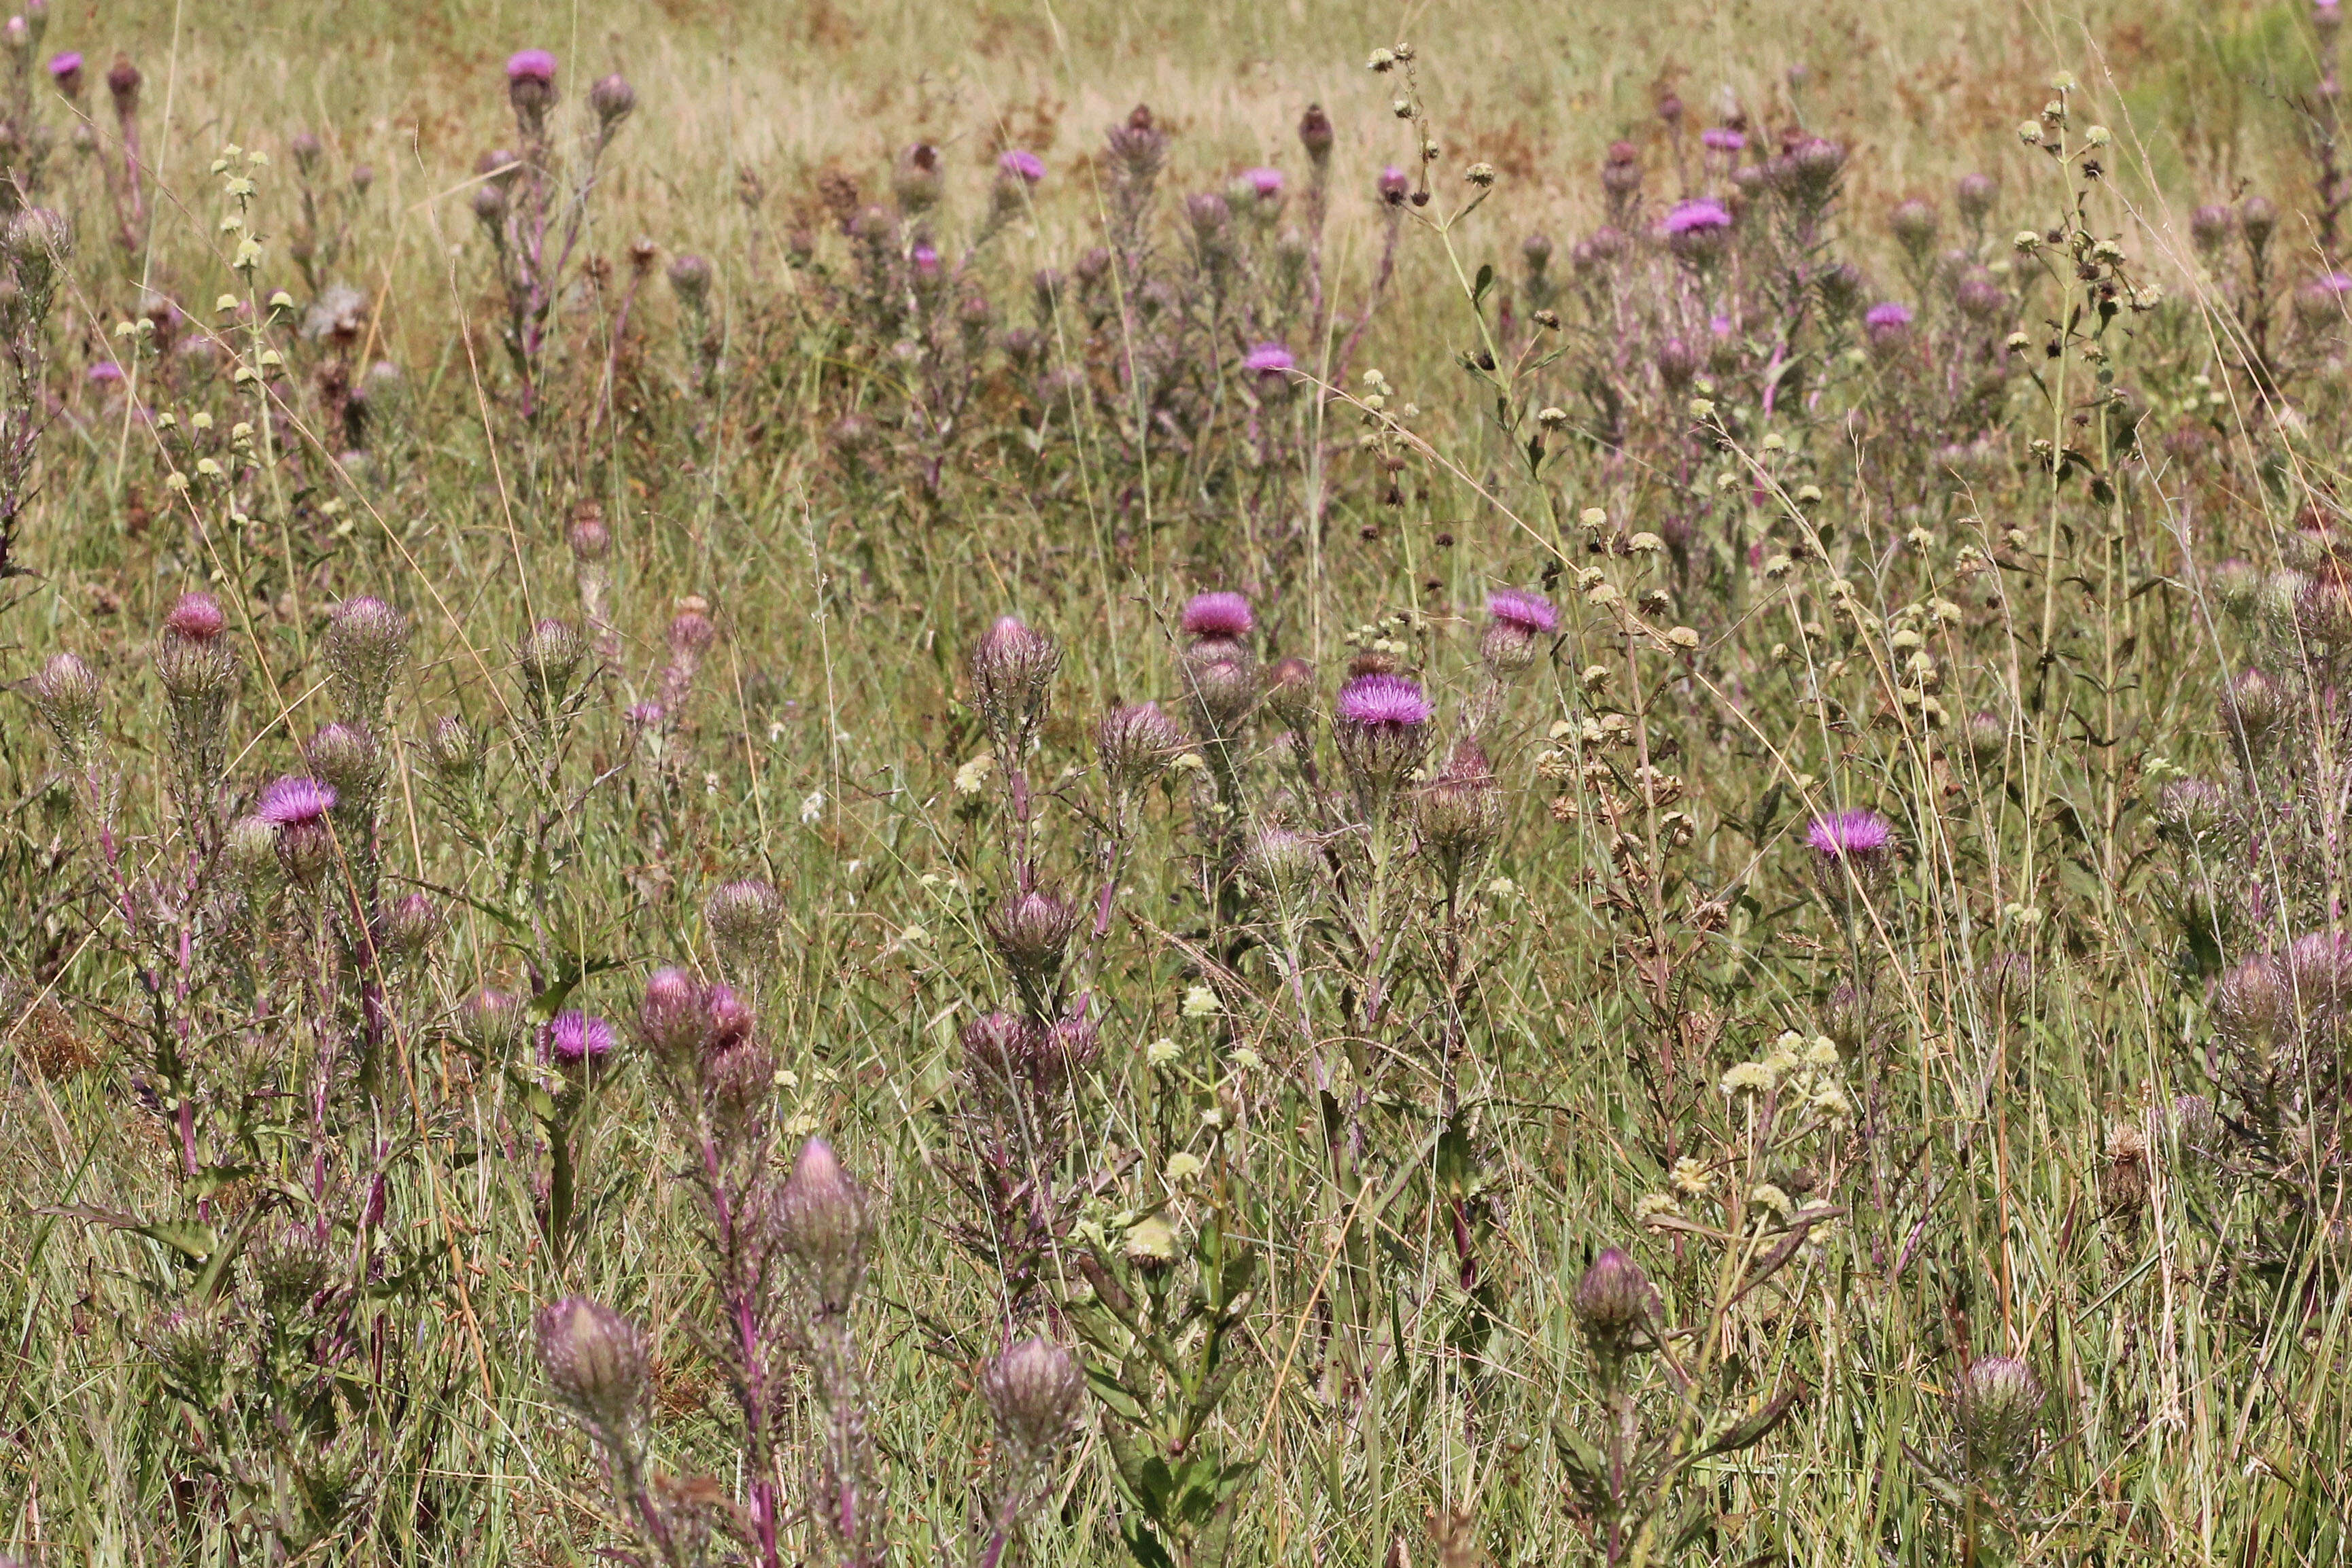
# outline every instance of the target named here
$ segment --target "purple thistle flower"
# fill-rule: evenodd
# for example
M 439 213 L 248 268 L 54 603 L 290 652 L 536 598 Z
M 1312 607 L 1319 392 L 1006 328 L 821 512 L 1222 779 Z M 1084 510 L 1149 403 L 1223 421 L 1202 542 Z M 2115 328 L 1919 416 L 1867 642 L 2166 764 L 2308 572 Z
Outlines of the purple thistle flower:
M 87 379 L 92 383 L 98 385 L 110 385 L 121 383 L 124 378 L 123 371 L 119 364 L 110 360 L 96 362 L 89 366 L 87 371 Z
M 573 1009 L 558 1014 L 548 1027 L 547 1044 L 550 1054 L 557 1062 L 574 1064 L 604 1057 L 613 1050 L 616 1037 L 610 1024 L 604 1019 Z
M 164 624 L 174 634 L 192 643 L 207 643 L 220 635 L 226 626 L 226 619 L 217 601 L 209 594 L 192 591 L 183 596 L 164 619 Z
M 1433 710 L 1418 682 L 1407 676 L 1390 674 L 1370 674 L 1351 680 L 1339 691 L 1335 706 L 1335 717 L 1339 724 L 1354 730 L 1396 734 L 1417 730 L 1433 716 Z
M 334 789 L 312 778 L 293 776 L 279 778 L 263 789 L 253 814 L 282 830 L 306 828 L 316 824 L 336 807 L 338 798 Z
M 1746 142 L 1744 135 L 1737 131 L 1727 128 L 1710 128 L 1702 133 L 1701 140 L 1705 146 L 1715 151 L 1726 152 L 1737 152 L 1744 149 Z
M 1864 315 L 1864 326 L 1874 332 L 1895 331 L 1907 328 L 1913 321 L 1913 312 L 1906 305 L 1896 301 L 1886 301 L 1872 307 Z
M 558 63 L 552 52 L 539 48 L 527 48 L 512 54 L 505 64 L 506 75 L 510 83 L 528 81 L 552 83 Z
M 1551 633 L 1557 630 L 1558 617 L 1554 606 L 1542 596 L 1528 591 L 1507 588 L 1490 593 L 1486 601 L 1487 613 L 1493 621 L 1530 636 Z
M 2331 272 L 2315 280 L 2312 287 L 2331 296 L 2340 296 L 2352 292 L 2352 276 L 2342 272 Z
M 1662 231 L 1670 238 L 1729 229 L 1732 224 L 1732 217 L 1721 204 L 1711 199 L 1699 198 L 1681 202 L 1663 219 Z
M 1385 202 L 1392 205 L 1403 204 L 1411 186 L 1410 176 L 1399 167 L 1392 164 L 1384 167 L 1378 180 L 1378 193 Z
M 1250 350 L 1243 361 L 1244 368 L 1263 376 L 1271 377 L 1291 371 L 1295 364 L 1294 357 L 1281 343 L 1269 341 L 1260 343 Z
M 1861 866 L 1874 865 L 1891 849 L 1894 830 L 1886 818 L 1868 809 L 1849 809 L 1817 817 L 1809 826 L 1805 842 L 1826 862 L 1851 861 Z
M 1218 591 L 1197 594 L 1189 601 L 1181 618 L 1180 625 L 1186 634 L 1197 638 L 1236 639 L 1248 634 L 1254 627 L 1254 618 L 1247 597 L 1236 592 Z
M 1271 200 L 1280 195 L 1285 188 L 1285 179 L 1280 171 L 1270 167 L 1255 167 L 1243 172 L 1239 178 L 1252 189 L 1260 200 Z
M 47 63 L 47 68 L 58 87 L 69 96 L 79 96 L 85 57 L 79 51 L 66 51 L 54 56 Z
M 1034 152 L 1020 149 L 1010 149 L 1002 153 L 998 160 L 998 167 L 1003 173 L 1030 186 L 1037 185 L 1045 176 L 1046 169 L 1043 161 Z
M 927 245 L 918 245 L 911 250 L 909 258 L 919 277 L 927 279 L 936 278 L 940 269 L 940 255 L 934 247 Z

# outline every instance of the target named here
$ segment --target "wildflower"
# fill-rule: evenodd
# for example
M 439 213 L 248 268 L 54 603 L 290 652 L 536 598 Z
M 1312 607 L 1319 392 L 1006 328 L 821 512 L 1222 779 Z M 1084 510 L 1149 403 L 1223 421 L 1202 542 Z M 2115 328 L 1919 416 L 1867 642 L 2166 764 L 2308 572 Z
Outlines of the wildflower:
M 995 759 L 992 753 L 982 752 L 969 759 L 959 768 L 953 779 L 953 787 L 958 794 L 968 797 L 977 795 L 984 787 L 995 766 Z
M 1294 370 L 1295 361 L 1289 350 L 1279 342 L 1260 342 L 1246 352 L 1243 361 L 1243 368 L 1255 375 L 1262 390 L 1270 390 L 1286 384 L 1287 375 Z
M 386 765 L 383 750 L 363 728 L 336 722 L 320 728 L 304 749 L 312 775 L 339 799 L 336 803 L 350 814 L 364 815 L 383 780 Z
M 1316 689 L 1316 677 L 1313 664 L 1302 658 L 1288 655 L 1268 667 L 1264 681 L 1264 693 L 1267 706 L 1284 725 L 1294 731 L 1303 731 L 1311 720 Z
M 1536 638 L 1554 634 L 1558 626 L 1557 611 L 1547 599 L 1529 591 L 1506 588 L 1489 594 L 1486 602 L 1489 622 L 1481 643 L 1481 658 L 1497 677 L 1521 673 L 1534 661 Z
M 1145 1218 L 1127 1228 L 1122 1239 L 1122 1249 L 1129 1263 L 1147 1272 L 1157 1272 L 1169 1267 L 1174 1260 L 1175 1237 L 1172 1229 L 1164 1218 L 1155 1215 Z
M 1319 167 L 1328 162 L 1334 141 L 1334 131 L 1328 117 L 1318 103 L 1310 103 L 1298 122 L 1297 134 L 1302 147 L 1311 161 Z
M 709 260 L 699 255 L 686 253 L 675 256 L 667 269 L 667 279 L 681 302 L 691 310 L 699 310 L 708 296 L 714 270 Z
M 1416 680 L 1393 673 L 1370 673 L 1356 677 L 1340 689 L 1334 706 L 1334 731 L 1343 761 L 1360 786 L 1375 795 L 1386 791 L 1419 763 L 1426 742 L 1426 728 L 1434 712 Z
M 1010 149 L 1002 153 L 997 160 L 997 166 L 1003 174 L 1024 186 L 1033 188 L 1043 181 L 1046 173 L 1045 164 L 1035 153 L 1024 150 Z
M 1807 829 L 1806 842 L 1825 862 L 1848 864 L 1860 872 L 1875 868 L 1886 859 L 1893 843 L 1893 828 L 1884 816 L 1864 808 L 1832 812 L 1814 819 Z
M 1280 171 L 1270 167 L 1255 167 L 1243 172 L 1238 179 L 1263 203 L 1272 203 L 1280 197 L 1285 188 L 1285 178 Z
M 1404 204 L 1411 186 L 1411 178 L 1400 168 L 1392 164 L 1384 167 L 1377 182 L 1378 194 L 1386 204 L 1395 206 Z
M 1709 150 L 1727 153 L 1737 153 L 1746 147 L 1746 137 L 1739 131 L 1731 128 L 1708 128 L 1701 133 L 1701 143 Z
M 1719 256 L 1727 242 L 1733 221 L 1730 214 L 1717 202 L 1705 197 L 1679 202 L 1662 221 L 1661 232 L 1670 250 L 1682 258 L 1704 265 Z
M 1777 1079 L 1771 1068 L 1762 1061 L 1750 1061 L 1737 1064 L 1725 1073 L 1720 1082 L 1720 1089 L 1727 1095 L 1735 1095 L 1743 1092 L 1764 1093 L 1771 1092 L 1776 1086 Z
M 335 789 L 310 777 L 282 777 L 264 789 L 252 814 L 275 831 L 279 859 L 289 881 L 301 887 L 314 884 L 327 869 L 333 852 L 332 831 L 327 819 L 339 801 Z
M 53 56 L 47 64 L 47 69 L 56 86 L 68 99 L 79 100 L 83 88 L 84 56 L 77 51 L 65 51 Z
M 1864 313 L 1864 325 L 1873 347 L 1884 351 L 1896 348 L 1904 341 L 1914 318 L 1910 308 L 1898 301 L 1886 301 L 1872 307 Z
M 1322 871 L 1322 853 L 1314 839 L 1284 828 L 1265 828 L 1257 832 L 1243 855 L 1242 868 L 1245 876 L 1284 905 L 1295 904 L 1301 894 L 1315 885 Z
M 1074 1356 L 1064 1347 L 1034 1336 L 1008 1349 L 992 1363 L 981 1378 L 982 1390 L 1006 1446 L 1025 1459 L 1033 1460 L 1050 1453 L 1065 1439 L 1080 1416 L 1086 1390 L 1086 1375 Z
M 1973 224 L 1981 222 L 1990 214 L 1998 193 L 1997 182 L 1988 173 L 1971 172 L 1961 177 L 1955 187 L 1955 203 L 1964 220 Z
M 2197 207 L 2191 214 L 2189 228 L 2193 245 L 2210 263 L 2227 243 L 2237 226 L 2237 213 L 2225 204 L 2210 204 Z
M 494 989 L 485 989 L 469 998 L 457 1009 L 456 1034 L 478 1061 L 501 1061 L 522 1033 L 523 1009 L 514 998 Z
M 431 897 L 422 893 L 414 893 L 396 902 L 383 915 L 383 946 L 387 955 L 397 960 L 413 963 L 421 958 L 442 930 L 442 912 Z
M 548 1026 L 545 1042 L 550 1057 L 561 1065 L 572 1066 L 601 1060 L 610 1053 L 615 1042 L 614 1031 L 606 1020 L 577 1010 L 567 1010 L 557 1015 Z
M 536 1314 L 535 1326 L 541 1365 L 557 1399 L 602 1442 L 615 1448 L 626 1447 L 645 1417 L 651 1380 L 651 1353 L 643 1334 L 613 1309 L 585 1298 L 572 1297 L 551 1304 Z
M 536 135 L 547 111 L 556 101 L 554 80 L 557 62 L 551 51 L 528 47 L 510 56 L 505 66 L 511 104 L 527 135 Z
M 28 696 L 73 766 L 85 766 L 97 739 L 102 717 L 102 686 L 95 672 L 75 653 L 60 653 L 48 659 L 28 683 Z
M 1254 658 L 1245 644 L 1230 638 L 1205 635 L 1188 646 L 1183 656 L 1183 674 L 1187 689 L 1207 735 L 1229 734 L 1244 719 L 1258 693 Z
M 1248 599 L 1240 593 L 1221 591 L 1197 594 L 1187 602 L 1179 622 L 1185 634 L 1196 638 L 1238 639 L 1246 636 L 1254 628 L 1254 619 Z
M 1171 1188 L 1181 1188 L 1188 1186 L 1199 1176 L 1204 1168 L 1204 1163 L 1200 1157 L 1186 1150 L 1171 1156 L 1163 1170 L 1163 1179 Z

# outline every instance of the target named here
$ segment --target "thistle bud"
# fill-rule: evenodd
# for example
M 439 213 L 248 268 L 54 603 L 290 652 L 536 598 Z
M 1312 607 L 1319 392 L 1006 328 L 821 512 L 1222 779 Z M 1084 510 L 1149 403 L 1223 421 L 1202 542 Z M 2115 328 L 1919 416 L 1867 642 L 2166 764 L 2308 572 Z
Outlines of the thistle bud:
M 422 748 L 429 769 L 445 784 L 457 785 L 477 775 L 486 758 L 485 741 L 457 715 L 444 716 L 425 737 Z
M 476 187 L 469 200 L 470 209 L 478 221 L 486 228 L 495 231 L 503 224 L 509 210 L 509 199 L 504 189 L 497 183 L 485 183 Z
M 772 955 L 776 938 L 784 922 L 785 905 L 778 891 L 764 880 L 742 879 L 722 884 L 709 896 L 704 908 L 705 925 L 720 956 L 738 962 L 748 962 Z
M 588 100 L 599 121 L 600 129 L 608 136 L 633 111 L 636 104 L 636 96 L 631 84 L 620 73 L 613 73 L 598 79 L 590 89 Z
M 136 114 L 142 77 L 126 55 L 119 55 L 107 75 L 107 84 L 119 119 L 127 120 Z
M 2293 1028 L 2295 999 L 2287 976 L 2282 967 L 2267 956 L 2256 956 L 2237 965 L 2223 977 L 2214 989 L 2213 1012 L 2217 1031 L 2223 1042 L 2236 1051 L 2258 1057 L 2265 1056 L 2273 1045 L 2284 1040 Z
M 698 255 L 688 253 L 675 256 L 667 270 L 667 276 L 673 290 L 684 305 L 694 310 L 699 310 L 707 299 L 713 276 L 713 269 L 709 260 Z
M 1254 659 L 1244 643 L 1215 637 L 1197 642 L 1184 652 L 1182 671 L 1187 691 L 1207 734 L 1229 734 L 1246 717 L 1258 694 Z
M 96 746 L 103 715 L 103 688 L 96 674 L 82 659 L 69 653 L 60 653 L 48 659 L 28 683 L 28 695 L 40 716 L 52 731 L 69 766 L 85 767 Z
M 2217 786 L 2203 779 L 2187 778 L 2168 782 L 2158 794 L 2155 816 L 2159 825 L 2192 841 L 2209 836 L 2224 821 L 2227 811 L 2227 799 Z
M 1989 711 L 1980 710 L 1970 716 L 1966 727 L 1966 745 L 1970 758 L 1980 770 L 1998 765 L 2005 754 L 2008 741 L 2008 727 L 2000 716 Z
M 2247 668 L 2232 681 L 2223 705 L 2225 724 L 2229 731 L 2257 756 L 2266 751 L 2281 732 L 2290 714 L 2286 698 L 2275 682 L 2258 668 Z
M 1981 172 L 1971 172 L 1961 177 L 1955 187 L 1956 206 L 1964 220 L 1971 224 L 1980 224 L 1988 217 L 1998 196 L 1998 184 L 1990 175 Z
M 1315 668 L 1307 660 L 1293 655 L 1276 662 L 1265 673 L 1264 695 L 1267 706 L 1286 727 L 1296 732 L 1307 729 L 1312 721 L 1317 685 Z
M 1004 900 L 987 916 L 985 924 L 990 939 L 1009 969 L 1024 987 L 1041 989 L 1057 978 L 1077 921 L 1074 908 L 1045 891 L 1035 890 Z
M 1939 226 L 1934 208 L 1922 199 L 1911 198 L 1898 204 L 1888 213 L 1888 230 L 1916 263 L 1925 256 L 1934 241 Z
M 394 672 L 404 656 L 410 631 L 408 619 L 401 611 L 373 596 L 342 601 L 331 613 L 323 650 L 340 714 L 347 720 L 373 722 L 381 716 Z
M 1300 118 L 1297 131 L 1301 146 L 1312 163 L 1320 168 L 1328 163 L 1334 142 L 1334 131 L 1330 120 L 1318 103 L 1310 103 Z
M 1258 831 L 1243 855 L 1242 873 L 1252 883 L 1266 892 L 1285 909 L 1292 908 L 1318 887 L 1324 868 L 1321 850 L 1315 839 L 1290 830 L 1273 826 Z
M 384 914 L 383 945 L 390 957 L 411 964 L 421 961 L 441 932 L 444 919 L 438 905 L 426 894 L 414 893 L 394 903 Z
M 538 622 L 513 650 L 527 697 L 536 706 L 557 707 L 571 692 L 572 683 L 588 650 L 575 629 L 559 620 L 546 619 Z
M 638 1011 L 636 1025 L 640 1039 L 655 1059 L 674 1064 L 690 1061 L 701 1054 L 710 1035 L 709 1009 L 703 988 L 682 969 L 666 967 L 649 977 Z
M 1168 768 L 1183 747 L 1185 737 L 1175 721 L 1152 702 L 1113 709 L 1097 723 L 1096 737 L 1097 756 L 1108 786 L 1115 791 L 1127 794 L 1151 783 Z
M 651 1385 L 650 1350 L 641 1332 L 608 1306 L 585 1298 L 571 1297 L 552 1303 L 536 1314 L 537 1347 L 541 1364 L 553 1395 L 598 1440 L 615 1448 L 629 1446 L 645 1414 Z
M 2208 204 L 2196 208 L 2190 216 L 2190 236 L 2195 246 L 2210 264 L 2228 241 L 2237 226 L 2237 214 L 2225 204 Z
M 457 1009 L 455 1033 L 470 1053 L 482 1061 L 504 1061 L 521 1036 L 525 1020 L 523 1009 L 514 998 L 493 989 L 483 989 L 468 998 Z
M 1044 714 L 1052 679 L 1058 666 L 1060 653 L 1054 643 L 1016 618 L 1008 615 L 998 620 L 976 644 L 970 658 L 974 706 L 1000 746 L 1016 748 L 1025 740 Z
M 2014 1471 L 2031 1458 L 2030 1449 L 2043 1404 L 2043 1389 L 2031 1369 L 2021 1359 L 1990 1355 L 1972 1363 L 1960 1378 L 1954 1409 L 1963 1452 L 1971 1471 Z
M 2276 226 L 2276 209 L 2268 199 L 2258 194 L 2246 197 L 2238 209 L 2238 227 L 2250 251 L 2259 255 L 2266 246 Z
M 1086 1387 L 1085 1375 L 1075 1357 L 1063 1347 L 1034 1336 L 1008 1349 L 989 1366 L 982 1377 L 982 1388 L 1005 1445 L 1024 1461 L 1050 1454 L 1066 1437 L 1080 1414 Z
M 386 772 L 383 751 L 362 727 L 338 723 L 326 726 L 314 735 L 305 750 L 312 777 L 326 785 L 342 808 L 354 814 L 366 815 Z
M 1025 1017 L 999 1009 L 982 1015 L 965 1026 L 961 1034 L 964 1070 L 971 1081 L 985 1089 L 1004 1090 L 1025 1080 L 1038 1051 L 1040 1030 Z
M 1486 755 L 1475 739 L 1465 737 L 1458 741 L 1435 779 L 1418 794 L 1415 803 L 1417 824 L 1424 848 L 1455 876 L 1464 864 L 1491 846 L 1502 831 L 1504 810 L 1501 793 Z
M 1524 672 L 1535 660 L 1538 640 L 1557 632 L 1559 617 L 1553 605 L 1541 595 L 1524 590 L 1504 589 L 1490 594 L 1487 601 L 1489 622 L 1479 646 L 1482 660 L 1496 679 L 1506 679 Z
M 781 1252 L 799 1266 L 816 1297 L 816 1305 L 826 1313 L 845 1312 L 864 1278 L 877 1222 L 872 1205 L 858 1186 L 844 1172 L 832 1147 L 824 1140 L 812 1138 L 799 1151 L 791 1176 L 777 1196 L 772 1217 L 772 1237 Z
M 152 1322 L 144 1337 L 147 1349 L 165 1379 L 199 1406 L 210 1406 L 212 1390 L 228 1357 L 226 1324 L 217 1311 L 199 1308 L 170 1310 Z
M 1612 1248 L 1601 1252 L 1584 1273 L 1574 1294 L 1571 1305 L 1598 1358 L 1608 1364 L 1620 1360 L 1633 1346 L 1635 1334 L 1651 1333 L 1658 1307 L 1656 1292 L 1641 1269 L 1622 1249 Z
M 237 658 L 222 635 L 226 619 L 210 595 L 192 593 L 184 595 L 166 617 L 155 647 L 154 663 L 159 680 L 171 701 L 177 732 L 174 742 L 184 747 L 206 747 L 217 736 L 218 725 L 238 670 Z
M 325 1242 L 310 1226 L 296 1224 L 277 1228 L 265 1235 L 247 1253 L 257 1288 L 268 1309 L 278 1316 L 306 1307 L 325 1286 L 333 1259 Z
M 939 150 L 929 142 L 916 142 L 905 151 L 893 172 L 892 193 L 902 213 L 910 215 L 919 214 L 936 206 L 943 191 L 943 173 Z
M 224 841 L 224 855 L 233 879 L 248 892 L 265 889 L 274 881 L 279 870 L 277 827 L 257 816 L 248 814 L 231 824 Z

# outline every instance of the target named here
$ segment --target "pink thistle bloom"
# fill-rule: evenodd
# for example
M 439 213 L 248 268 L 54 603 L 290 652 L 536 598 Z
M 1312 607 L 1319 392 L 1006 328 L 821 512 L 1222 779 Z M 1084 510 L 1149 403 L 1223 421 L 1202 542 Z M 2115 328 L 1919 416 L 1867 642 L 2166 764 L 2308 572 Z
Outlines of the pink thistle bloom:
M 1732 217 L 1721 204 L 1710 199 L 1699 198 L 1681 202 L 1663 219 L 1662 231 L 1670 237 L 1728 229 L 1732 224 Z
M 78 89 L 84 66 L 84 56 L 77 51 L 66 51 L 56 55 L 47 62 L 47 69 L 56 82 L 70 94 Z
M 998 167 L 1005 174 L 1020 181 L 1026 185 L 1034 186 L 1045 178 L 1046 172 L 1045 163 L 1034 153 L 1026 150 L 1013 149 L 1003 152 L 998 159 Z
M 1411 186 L 1410 176 L 1399 167 L 1391 164 L 1384 168 L 1378 180 L 1378 192 L 1388 204 L 1396 204 L 1404 201 Z
M 1874 332 L 1898 330 L 1908 327 L 1913 322 L 1913 313 L 1906 305 L 1895 301 L 1886 301 L 1873 307 L 1864 314 L 1864 326 Z
M 1261 200 L 1270 200 L 1280 195 L 1285 188 L 1285 178 L 1281 172 L 1270 167 L 1255 167 L 1244 171 L 1239 178 L 1249 186 Z
M 542 83 L 552 83 L 558 64 L 552 52 L 538 48 L 527 48 L 512 54 L 506 63 L 505 70 L 509 82 L 532 81 Z
M 919 245 L 910 252 L 910 259 L 919 276 L 928 279 L 938 277 L 940 266 L 939 254 L 934 247 L 925 245 Z
M 1726 128 L 1711 128 L 1702 133 L 1701 140 L 1705 146 L 1715 151 L 1726 152 L 1737 152 L 1744 149 L 1746 142 L 1743 133 Z
M 559 1062 L 572 1064 L 604 1057 L 613 1050 L 616 1039 L 610 1024 L 602 1019 L 573 1009 L 558 1014 L 549 1026 L 547 1039 L 550 1054 Z
M 1248 599 L 1237 592 L 1215 591 L 1197 594 L 1186 605 L 1180 622 L 1184 633 L 1198 638 L 1238 638 L 1250 633 L 1255 622 Z
M 1244 369 L 1271 377 L 1293 370 L 1295 362 L 1293 356 L 1282 344 L 1276 342 L 1263 342 L 1251 349 L 1243 361 Z
M 217 601 L 208 594 L 193 591 L 183 595 L 174 607 L 165 617 L 164 624 L 174 634 L 190 642 L 208 643 L 221 634 L 226 625 L 226 619 Z
M 2313 288 L 2331 296 L 2340 296 L 2352 292 L 2352 276 L 2340 272 L 2332 272 L 2315 280 Z
M 119 383 L 124 379 L 123 372 L 120 365 L 110 360 L 91 364 L 87 372 L 87 379 L 94 384 L 109 385 Z
M 1886 853 L 1893 842 L 1893 828 L 1887 820 L 1877 812 L 1864 809 L 1851 809 L 1830 813 L 1813 820 L 1806 835 L 1806 843 L 1825 861 L 1852 861 L 1864 865 L 1874 864 Z
M 335 807 L 339 797 L 332 787 L 310 777 L 289 776 L 277 779 L 264 789 L 253 814 L 282 830 L 309 828 L 322 821 Z
M 1434 711 L 1416 680 L 1394 674 L 1371 674 L 1351 680 L 1340 689 L 1335 706 L 1335 718 L 1342 725 L 1358 730 L 1399 733 L 1417 730 L 1433 717 Z
M 1551 633 L 1557 630 L 1558 619 L 1555 608 L 1547 599 L 1531 591 L 1516 589 L 1502 589 L 1490 593 L 1486 601 L 1487 613 L 1493 621 L 1530 636 Z

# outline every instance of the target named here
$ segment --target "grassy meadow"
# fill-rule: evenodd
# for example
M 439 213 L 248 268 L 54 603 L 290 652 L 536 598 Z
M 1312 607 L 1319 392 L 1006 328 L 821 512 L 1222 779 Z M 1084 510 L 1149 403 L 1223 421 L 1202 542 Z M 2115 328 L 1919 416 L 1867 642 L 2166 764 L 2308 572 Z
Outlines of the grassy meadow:
M 818 1565 L 2335 1564 L 2352 1555 L 2352 266 L 2336 7 L 2306 4 L 1267 3 L 56 4 L 0 35 L 0 1559 L 17 1563 Z

